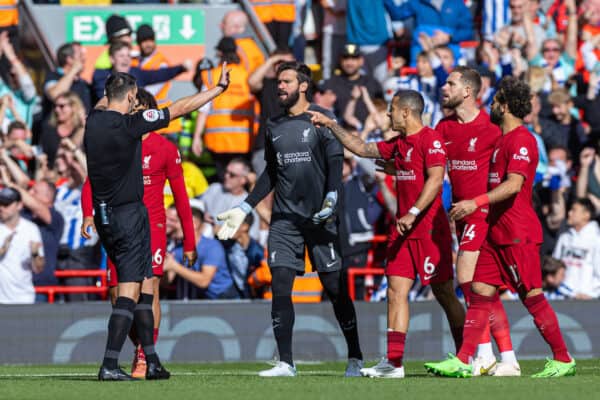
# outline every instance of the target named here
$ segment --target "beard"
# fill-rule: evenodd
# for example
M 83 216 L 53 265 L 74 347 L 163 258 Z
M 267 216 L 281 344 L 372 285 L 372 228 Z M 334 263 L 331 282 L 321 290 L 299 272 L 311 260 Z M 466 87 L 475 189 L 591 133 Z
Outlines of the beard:
M 293 92 L 288 94 L 284 92 L 278 92 L 278 95 L 285 94 L 288 96 L 284 99 L 279 98 L 279 103 L 283 108 L 287 110 L 297 103 L 299 99 L 299 94 L 300 94 L 299 90 L 297 90 Z
M 453 110 L 457 108 L 458 106 L 462 104 L 462 100 L 461 98 L 457 96 L 458 97 L 450 97 L 446 100 L 442 99 L 442 106 Z
M 490 119 L 492 123 L 499 126 L 502 124 L 504 115 L 500 109 L 498 108 L 492 108 L 490 111 Z

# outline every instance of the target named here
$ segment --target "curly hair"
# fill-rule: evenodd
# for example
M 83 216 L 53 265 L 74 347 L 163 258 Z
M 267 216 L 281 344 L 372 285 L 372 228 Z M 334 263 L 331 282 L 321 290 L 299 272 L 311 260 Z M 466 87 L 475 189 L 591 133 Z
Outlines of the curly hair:
M 532 108 L 531 99 L 531 89 L 527 83 L 512 76 L 504 77 L 499 84 L 495 99 L 498 103 L 507 105 L 511 114 L 520 119 L 531 113 Z

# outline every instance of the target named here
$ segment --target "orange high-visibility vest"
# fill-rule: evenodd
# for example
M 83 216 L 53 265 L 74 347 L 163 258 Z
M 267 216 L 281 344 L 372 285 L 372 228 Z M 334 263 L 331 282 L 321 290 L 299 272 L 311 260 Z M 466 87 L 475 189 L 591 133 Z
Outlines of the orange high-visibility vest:
M 19 22 L 19 17 L 17 4 L 17 0 L 0 0 L 0 27 L 16 26 Z
M 230 82 L 228 90 L 219 96 L 213 99 L 206 120 L 203 138 L 205 146 L 208 150 L 217 153 L 248 153 L 252 148 L 253 131 L 255 115 L 255 101 L 248 84 L 248 73 L 243 65 L 230 63 L 227 67 L 231 69 Z M 220 76 L 221 66 L 217 66 L 213 69 L 202 71 L 201 76 L 203 84 L 208 90 L 215 87 Z
M 288 22 L 290 23 L 295 21 L 295 4 L 294 0 L 272 0 L 271 12 L 273 21 L 282 22 Z
M 251 0 L 254 10 L 260 20 L 265 24 L 273 21 L 271 5 L 272 5 L 272 0 Z
M 170 65 L 166 57 L 161 53 L 155 50 L 150 56 L 143 59 L 141 63 L 139 58 L 134 58 L 132 61 L 132 67 L 138 67 L 143 70 L 155 70 L 168 67 Z M 159 109 L 168 107 L 173 103 L 168 98 L 168 93 L 171 87 L 171 82 L 166 82 L 162 83 L 157 83 L 143 87 L 154 96 L 157 102 Z M 166 128 L 156 131 L 159 134 L 165 134 L 178 133 L 182 131 L 182 127 L 181 118 L 173 119 Z
M 249 75 L 253 73 L 260 65 L 264 64 L 265 58 L 263 53 L 253 39 L 249 37 L 242 37 L 240 38 L 236 38 L 235 42 L 237 46 L 237 53 L 239 56 L 243 65 L 245 66 L 247 70 Z
M 312 272 L 312 266 L 307 256 L 305 256 L 305 274 L 302 276 L 296 276 L 292 290 L 292 299 L 293 303 L 315 303 L 321 301 L 323 289 L 317 272 Z M 248 278 L 248 282 L 252 287 L 259 288 L 265 285 L 270 285 L 272 280 L 271 272 L 265 260 Z M 264 299 L 272 299 L 272 293 L 270 289 L 264 293 Z

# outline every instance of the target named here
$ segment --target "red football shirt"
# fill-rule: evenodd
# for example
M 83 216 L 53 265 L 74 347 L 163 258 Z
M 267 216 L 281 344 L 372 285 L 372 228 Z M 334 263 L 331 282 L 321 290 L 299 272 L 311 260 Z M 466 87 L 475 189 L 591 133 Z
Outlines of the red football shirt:
M 451 180 L 453 200 L 458 201 L 470 199 L 487 192 L 490 160 L 496 144 L 502 134 L 498 126 L 492 123 L 489 116 L 485 111 L 481 110 L 476 118 L 468 123 L 460 123 L 455 115 L 445 118 L 438 123 L 436 130 L 442 134 L 447 151 L 448 163 L 448 172 Z
M 397 172 L 396 180 L 397 206 L 397 218 L 401 217 L 407 214 L 409 210 L 415 203 L 422 191 L 426 180 L 427 169 L 436 166 L 446 166 L 446 151 L 441 134 L 428 127 L 424 127 L 420 132 L 406 137 L 398 136 L 384 142 L 378 142 L 377 147 L 382 157 L 387 160 L 394 159 Z M 433 221 L 437 213 L 442 212 L 441 191 L 427 210 L 422 210 L 416 222 L 412 232 L 408 235 L 407 239 L 417 239 L 430 237 L 433 229 Z
M 532 200 L 533 184 L 539 157 L 536 140 L 526 127 L 520 126 L 500 138 L 493 153 L 489 173 L 489 186 L 491 190 L 498 186 L 507 179 L 508 174 L 513 173 L 522 175 L 525 179 L 522 189 L 518 194 L 500 203 L 490 205 L 490 228 L 489 233 L 491 241 L 495 244 L 504 245 L 531 243 L 543 243 L 541 224 L 533 208 Z
M 165 222 L 166 218 L 164 204 L 164 187 L 167 179 L 172 180 L 183 175 L 181 164 L 181 157 L 177 148 L 174 144 L 164 137 L 155 133 L 150 133 L 148 137 L 144 140 L 142 147 L 142 168 L 144 188 L 144 197 L 143 201 L 148 210 L 150 221 Z

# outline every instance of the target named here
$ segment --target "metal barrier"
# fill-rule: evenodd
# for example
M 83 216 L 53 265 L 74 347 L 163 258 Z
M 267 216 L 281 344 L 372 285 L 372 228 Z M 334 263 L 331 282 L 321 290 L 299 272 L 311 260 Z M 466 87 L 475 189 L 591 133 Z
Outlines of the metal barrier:
M 57 278 L 71 278 L 94 277 L 100 278 L 100 286 L 35 286 L 35 292 L 48 295 L 48 303 L 54 303 L 56 294 L 99 294 L 103 300 L 106 300 L 108 292 L 107 277 L 107 270 L 62 270 L 54 272 Z

